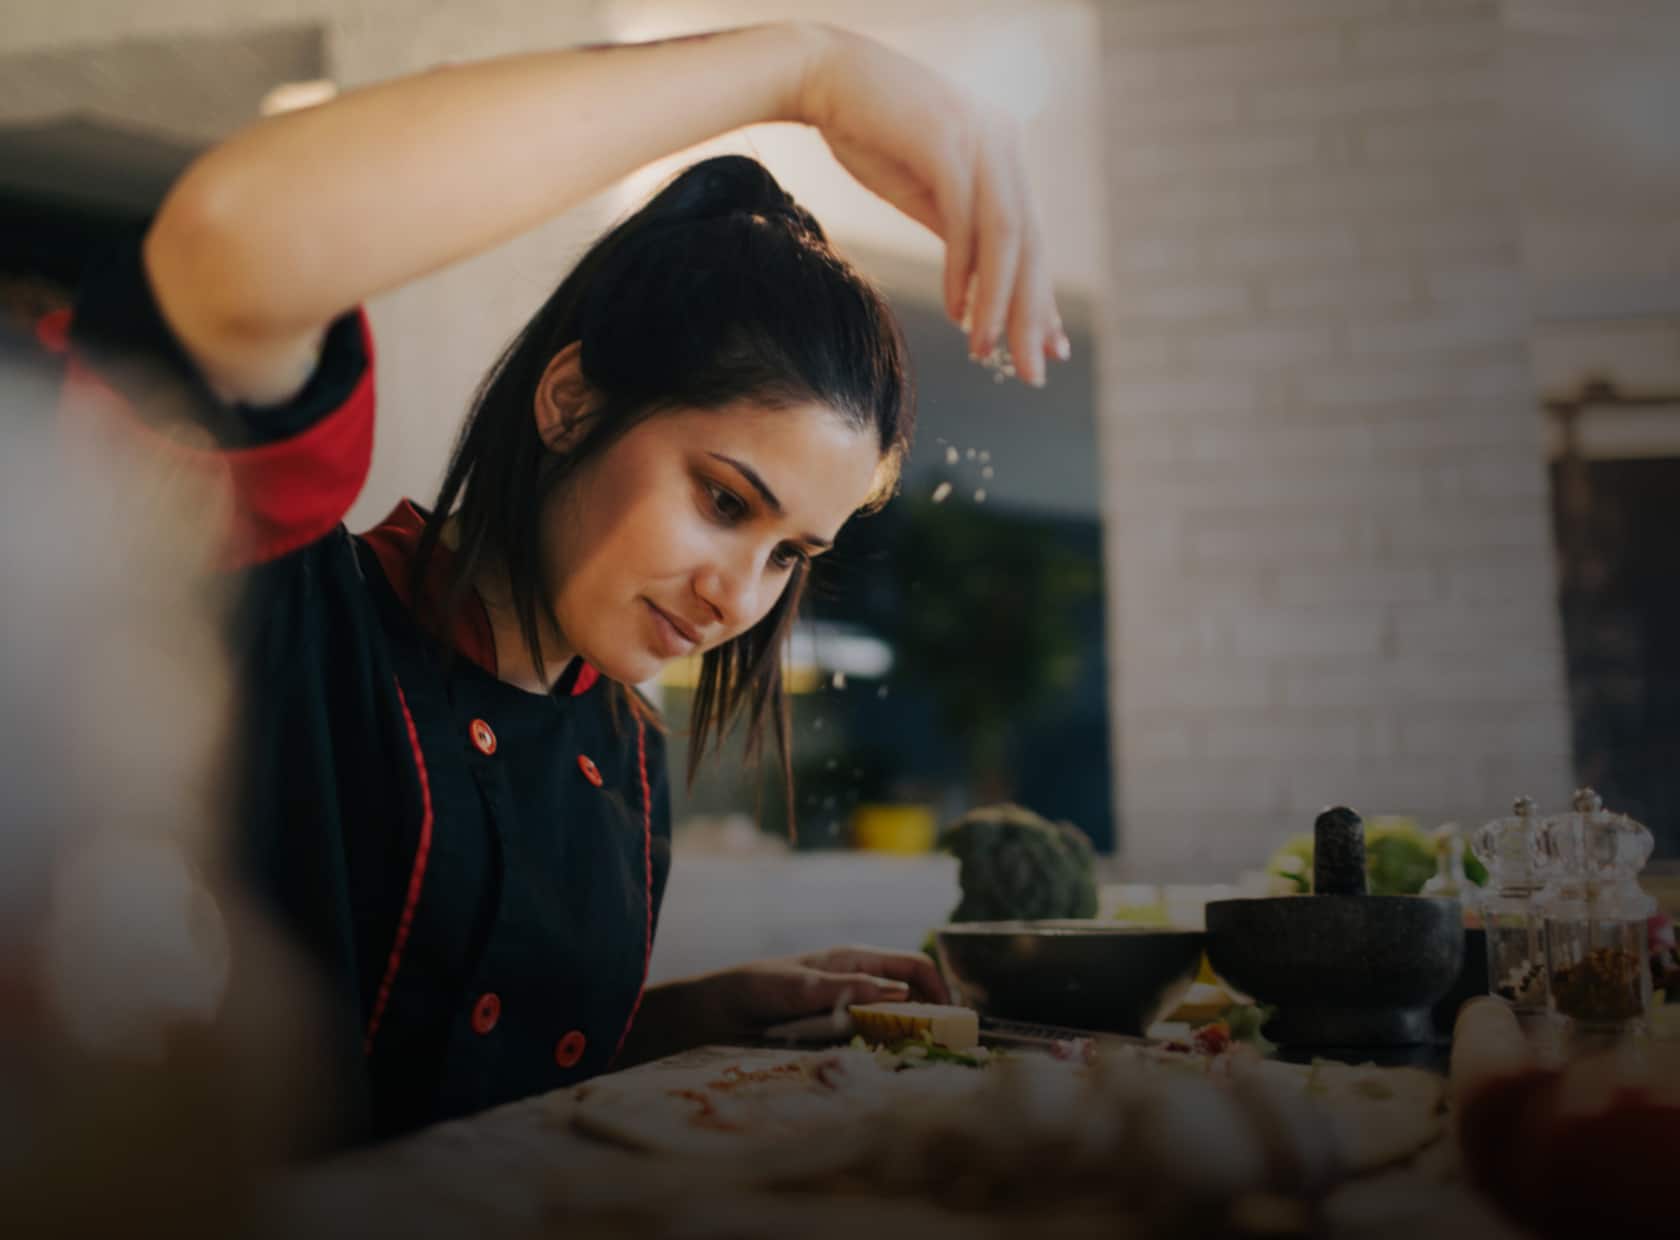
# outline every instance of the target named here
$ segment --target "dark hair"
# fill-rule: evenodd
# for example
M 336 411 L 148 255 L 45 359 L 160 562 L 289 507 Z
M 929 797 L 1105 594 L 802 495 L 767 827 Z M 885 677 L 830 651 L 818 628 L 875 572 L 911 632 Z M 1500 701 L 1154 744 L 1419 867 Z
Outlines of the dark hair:
M 462 601 L 486 560 L 500 559 L 510 580 L 514 608 L 538 673 L 545 674 L 540 635 L 555 628 L 537 518 L 548 495 L 646 417 L 677 408 L 717 409 L 745 399 L 774 408 L 823 403 L 859 429 L 874 428 L 886 467 L 870 508 L 883 504 L 895 487 L 913 432 L 914 404 L 902 334 L 882 295 L 836 254 L 816 220 L 793 200 L 760 163 L 744 156 L 721 156 L 691 166 L 592 246 L 505 350 L 481 383 L 415 555 L 415 581 L 420 582 L 449 515 L 458 519 L 459 542 L 446 589 L 431 618 L 441 625 Z M 745 715 L 748 760 L 761 756 L 766 725 L 773 727 L 792 822 L 791 756 L 780 657 L 809 572 L 797 567 L 774 608 L 752 629 L 705 655 L 691 712 L 690 781 L 704 755 Z M 553 355 L 580 341 L 580 369 L 599 401 L 569 449 L 557 454 L 541 442 L 532 410 L 536 388 Z M 639 698 L 614 685 L 631 711 L 652 718 Z

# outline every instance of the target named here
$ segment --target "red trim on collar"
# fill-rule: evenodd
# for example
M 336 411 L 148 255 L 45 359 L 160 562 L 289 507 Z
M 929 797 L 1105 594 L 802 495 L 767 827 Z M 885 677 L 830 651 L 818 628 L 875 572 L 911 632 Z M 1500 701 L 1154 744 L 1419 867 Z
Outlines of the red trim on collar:
M 413 609 L 411 566 L 426 518 L 411 500 L 400 501 L 382 523 L 362 535 L 379 562 L 389 584 L 406 607 Z M 481 599 L 475 592 L 457 614 L 451 639 L 455 650 L 494 676 L 498 668 L 493 630 Z M 450 549 L 440 544 L 431 560 L 426 588 L 435 598 L 442 595 L 452 557 Z M 573 697 L 586 693 L 599 680 L 599 670 L 587 663 L 582 663 L 570 692 Z

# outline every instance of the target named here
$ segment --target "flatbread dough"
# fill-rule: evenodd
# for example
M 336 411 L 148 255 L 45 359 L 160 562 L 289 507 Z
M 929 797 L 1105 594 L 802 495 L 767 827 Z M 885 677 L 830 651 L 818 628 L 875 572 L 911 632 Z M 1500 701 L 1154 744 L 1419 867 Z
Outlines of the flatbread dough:
M 720 1050 L 599 1079 L 580 1090 L 571 1117 L 577 1130 L 625 1147 L 731 1169 L 728 1177 L 766 1183 L 883 1174 L 883 1153 L 889 1150 L 892 1176 L 937 1165 L 955 1133 L 992 1178 L 1027 1174 L 1045 1148 L 1061 1148 L 1094 1166 L 1106 1165 L 1135 1147 L 1156 1148 L 1161 1142 L 1139 1127 L 1199 1110 L 1227 1155 L 1183 1153 L 1181 1168 L 1161 1168 L 1192 1183 L 1209 1179 L 1211 1160 L 1293 1166 L 1296 1187 L 1321 1186 L 1405 1162 L 1440 1139 L 1444 1125 L 1445 1079 L 1423 1070 L 1321 1062 L 1310 1066 L 1268 1061 L 1243 1048 L 1215 1056 L 1175 1053 L 1140 1044 L 1104 1043 L 1093 1067 L 1026 1053 L 982 1070 L 943 1063 L 899 1071 L 867 1050 L 847 1048 L 818 1052 Z

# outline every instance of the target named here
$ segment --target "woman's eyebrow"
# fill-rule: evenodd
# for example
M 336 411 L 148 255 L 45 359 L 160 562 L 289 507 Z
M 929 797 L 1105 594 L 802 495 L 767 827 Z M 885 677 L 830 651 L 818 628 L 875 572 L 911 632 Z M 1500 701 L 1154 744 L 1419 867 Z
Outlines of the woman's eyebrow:
M 776 516 L 786 516 L 785 511 L 778 498 L 759 474 L 749 465 L 735 458 L 717 452 L 708 452 L 707 455 L 730 466 L 743 476 L 758 493 L 765 504 Z M 826 550 L 832 547 L 832 541 L 807 533 L 800 536 L 801 541 L 817 549 Z

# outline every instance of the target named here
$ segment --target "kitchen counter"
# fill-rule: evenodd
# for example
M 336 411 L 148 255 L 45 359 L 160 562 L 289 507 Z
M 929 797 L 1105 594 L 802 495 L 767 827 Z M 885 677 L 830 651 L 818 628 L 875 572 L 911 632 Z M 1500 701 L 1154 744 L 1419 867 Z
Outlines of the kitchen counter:
M 679 1158 L 646 1155 L 587 1138 L 570 1125 L 578 1091 L 559 1091 L 425 1130 L 381 1147 L 359 1151 L 287 1176 L 264 1193 L 259 1236 L 267 1239 L 401 1236 L 406 1240 L 452 1237 L 667 1235 L 680 1218 L 684 1236 L 859 1238 L 869 1232 L 983 1240 L 1031 1234 L 1036 1237 L 1143 1234 L 1116 1225 L 1115 1215 L 1071 1208 L 1053 1215 L 1005 1216 L 952 1210 L 921 1198 L 890 1198 L 865 1192 L 776 1192 L 720 1182 L 703 1167 Z M 1493 1240 L 1514 1234 L 1451 1175 L 1452 1151 L 1435 1147 L 1408 1166 L 1342 1185 L 1325 1204 L 1332 1235 L 1340 1237 L 1469 1236 Z M 640 1073 L 710 1071 L 731 1063 L 750 1067 L 780 1063 L 798 1051 L 718 1046 L 634 1068 L 603 1081 Z

